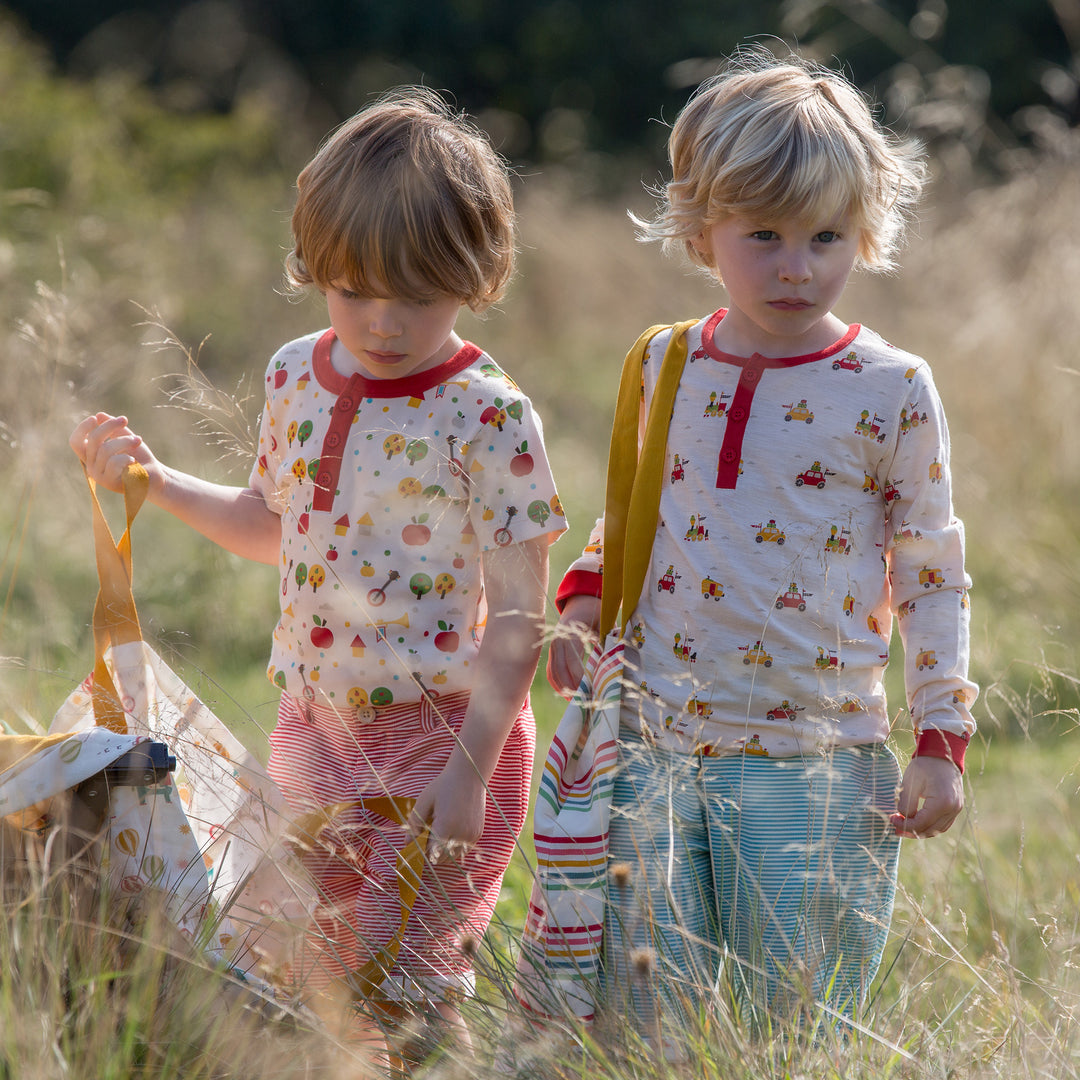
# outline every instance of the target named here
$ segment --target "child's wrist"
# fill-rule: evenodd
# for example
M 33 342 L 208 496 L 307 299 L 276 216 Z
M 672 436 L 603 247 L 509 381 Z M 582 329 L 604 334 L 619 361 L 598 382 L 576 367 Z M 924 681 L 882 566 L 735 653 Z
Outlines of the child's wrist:
M 497 762 L 486 760 L 491 755 L 482 753 L 476 748 L 471 749 L 461 738 L 460 734 L 444 768 L 444 775 L 453 778 L 454 787 L 465 797 L 471 787 L 486 788 Z
M 968 734 L 961 735 L 935 728 L 926 728 L 916 732 L 914 757 L 934 757 L 951 761 L 962 774 L 964 771 L 964 761 L 969 741 Z

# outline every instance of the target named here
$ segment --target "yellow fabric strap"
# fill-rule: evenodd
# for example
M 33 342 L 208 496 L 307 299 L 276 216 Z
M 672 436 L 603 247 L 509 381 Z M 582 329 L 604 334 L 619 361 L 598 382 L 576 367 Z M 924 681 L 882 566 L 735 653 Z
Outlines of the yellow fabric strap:
M 145 469 L 134 461 L 126 467 L 123 477 L 126 528 L 119 542 L 114 540 L 98 499 L 94 481 L 87 475 L 93 510 L 93 530 L 99 585 L 93 616 L 93 630 L 95 649 L 93 708 L 96 724 L 122 734 L 127 733 L 127 725 L 120 699 L 105 661 L 105 653 L 109 646 L 141 640 L 141 631 L 132 590 L 131 525 L 148 492 L 149 479 Z
M 399 854 L 397 860 L 397 872 L 400 909 L 400 925 L 386 945 L 378 948 L 362 966 L 352 971 L 347 980 L 348 989 L 354 1001 L 363 1001 L 380 996 L 382 983 L 388 971 L 394 966 L 420 886 L 426 855 L 429 827 L 425 824 L 419 834 L 411 840 Z M 415 799 L 410 797 L 379 796 L 333 804 L 293 821 L 293 831 L 303 847 L 316 839 L 319 833 L 343 811 L 359 807 L 402 826 L 406 824 L 415 804 Z
M 644 439 L 639 450 L 638 435 L 642 396 L 642 367 L 650 340 L 669 326 L 655 325 L 643 333 L 627 355 L 622 372 L 609 451 L 604 536 L 604 576 L 601 607 L 601 631 L 606 634 L 614 626 L 621 602 L 622 615 L 619 627 L 622 634 L 638 600 L 647 572 L 656 527 L 663 476 L 668 429 L 678 387 L 687 356 L 686 331 L 699 320 L 673 324 L 646 423 Z

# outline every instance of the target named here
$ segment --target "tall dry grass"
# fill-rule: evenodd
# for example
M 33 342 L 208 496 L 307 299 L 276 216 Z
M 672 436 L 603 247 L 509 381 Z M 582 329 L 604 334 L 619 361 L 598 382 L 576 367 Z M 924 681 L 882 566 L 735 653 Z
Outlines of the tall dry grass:
M 967 523 L 981 735 L 971 754 L 968 815 L 945 838 L 906 846 L 893 937 L 862 1033 L 840 1042 L 827 1033 L 809 1045 L 781 1029 L 750 1041 L 724 1008 L 703 1017 L 688 1037 L 699 1050 L 691 1067 L 665 1066 L 627 1024 L 588 1035 L 562 1027 L 538 1037 L 520 1028 L 505 995 L 529 877 L 527 837 L 480 960 L 484 991 L 471 1016 L 485 1052 L 511 1039 L 522 1077 L 1077 1077 L 1078 814 L 1076 808 L 1078 485 L 1078 313 L 1071 270 L 1080 262 L 1080 177 L 1071 163 L 1049 159 L 992 187 L 938 185 L 896 277 L 857 277 L 838 310 L 931 361 L 952 423 L 957 509 Z M 8 729 L 40 728 L 90 664 L 89 619 L 95 588 L 85 489 L 66 437 L 77 417 L 97 408 L 126 413 L 165 459 L 218 479 L 245 480 L 243 447 L 258 411 L 261 369 L 276 344 L 326 322 L 317 302 L 289 303 L 277 293 L 292 174 L 264 148 L 268 118 L 249 113 L 222 164 L 222 131 L 173 132 L 185 184 L 173 188 L 132 150 L 134 124 L 105 120 L 119 90 L 102 86 L 81 96 L 50 81 L 0 33 L 0 87 L 32 139 L 34 115 L 54 115 L 55 161 L 73 176 L 55 191 L 29 173 L 0 195 L 0 459 L 7 479 L 0 507 L 0 706 Z M 639 187 L 603 205 L 580 199 L 567 184 L 538 174 L 518 180 L 522 247 L 519 276 L 501 309 L 461 328 L 500 359 L 538 403 L 573 531 L 553 549 L 553 578 L 573 559 L 600 504 L 613 390 L 623 352 L 643 326 L 709 311 L 724 300 L 705 280 L 635 242 L 625 211 L 646 206 Z M 206 1024 L 218 988 L 215 975 L 190 957 L 169 967 L 169 1010 L 149 1013 L 139 1004 L 162 979 L 163 951 L 138 952 L 147 970 L 129 975 L 106 940 L 76 941 L 47 906 L 19 908 L 0 928 L 0 1064 L 0 1076 L 247 1075 L 318 1075 L 318 1057 L 281 1030 L 258 1029 L 242 1068 L 234 1056 L 238 1027 Z M 135 528 L 136 591 L 148 636 L 256 750 L 274 721 L 274 695 L 261 670 L 275 610 L 274 572 L 225 556 L 149 508 Z M 484 1075 L 485 1067 L 451 1057 L 429 1069 L 432 1076 Z M 544 731 L 552 728 L 560 703 L 538 682 L 535 704 Z M 210 388 L 189 377 L 188 355 L 197 356 Z M 231 415 L 227 424 L 211 399 L 220 392 Z
M 1076 862 L 1080 833 L 1076 810 L 1075 462 L 1080 438 L 1070 420 L 1078 390 L 1071 349 L 1077 319 L 1068 271 L 1080 252 L 1080 181 L 1070 169 L 1049 167 L 1004 185 L 967 194 L 938 193 L 897 277 L 856 279 L 841 311 L 931 359 L 952 421 L 958 509 L 967 522 L 974 590 L 975 667 L 984 689 L 980 746 L 972 751 L 969 815 L 945 838 L 906 848 L 893 938 L 862 1036 L 837 1043 L 829 1036 L 810 1046 L 783 1036 L 752 1042 L 724 1011 L 702 1018 L 690 1041 L 701 1050 L 691 1070 L 660 1064 L 632 1029 L 584 1040 L 569 1030 L 515 1040 L 523 1076 L 1076 1076 Z M 6 514 L 3 701 L 11 726 L 43 722 L 90 660 L 86 629 L 94 583 L 80 476 L 65 446 L 70 423 L 83 410 L 119 402 L 164 453 L 208 474 L 242 480 L 245 466 L 215 443 L 182 375 L 193 347 L 171 342 L 161 319 L 132 305 L 128 320 L 94 321 L 91 291 L 58 271 L 56 284 L 42 285 L 6 346 L 19 362 L 5 366 L 9 476 L 16 480 Z M 644 324 L 703 311 L 723 301 L 718 290 L 634 241 L 622 206 L 590 207 L 532 180 L 521 195 L 523 255 L 520 277 L 502 310 L 465 330 L 499 356 L 539 402 L 574 532 L 554 549 L 555 573 L 570 560 L 599 504 L 611 394 L 623 349 Z M 245 567 L 147 510 L 136 532 L 136 589 L 151 637 L 255 743 L 272 721 L 272 694 L 262 681 L 261 656 L 273 609 L 273 588 L 262 568 Z M 505 997 L 528 878 L 527 837 L 481 960 L 485 991 L 472 1019 L 485 1044 L 497 1042 L 514 1018 Z M 243 398 L 243 356 L 228 371 L 220 358 L 214 383 L 249 421 L 260 403 Z M 267 294 L 266 304 L 304 328 L 321 324 L 323 312 Z M 186 967 L 183 993 L 204 994 L 210 974 L 196 964 Z M 540 726 L 550 729 L 559 703 L 538 686 Z M 467 1075 L 476 1067 L 451 1059 L 432 1067 L 432 1075 Z M 23 1015 L 33 1002 L 9 996 L 9 1015 Z M 139 304 L 155 301 L 129 282 Z

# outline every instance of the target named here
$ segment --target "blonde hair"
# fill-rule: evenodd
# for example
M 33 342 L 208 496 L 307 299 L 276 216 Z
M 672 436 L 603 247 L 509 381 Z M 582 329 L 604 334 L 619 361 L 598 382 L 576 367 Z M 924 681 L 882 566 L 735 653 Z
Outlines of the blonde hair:
M 426 300 L 439 295 L 457 297 L 478 313 L 502 297 L 513 271 L 515 217 L 507 167 L 483 134 L 430 89 L 413 87 L 392 91 L 355 115 L 332 133 L 297 178 L 298 195 L 292 216 L 293 248 L 286 261 L 287 280 L 295 289 L 313 285 L 324 290 L 341 281 L 359 293 Z
M 637 221 L 642 240 L 660 240 L 667 251 L 683 249 L 695 263 L 713 271 L 710 258 L 691 243 L 703 230 L 732 214 L 772 220 L 788 218 L 814 222 L 842 212 L 860 232 L 855 266 L 881 271 L 892 269 L 897 248 L 923 188 L 925 167 L 919 147 L 878 125 L 865 98 L 845 77 L 795 55 L 780 61 L 764 50 L 754 49 L 737 54 L 724 72 L 701 85 L 675 120 L 668 143 L 673 178 L 659 194 L 664 203 L 652 221 Z

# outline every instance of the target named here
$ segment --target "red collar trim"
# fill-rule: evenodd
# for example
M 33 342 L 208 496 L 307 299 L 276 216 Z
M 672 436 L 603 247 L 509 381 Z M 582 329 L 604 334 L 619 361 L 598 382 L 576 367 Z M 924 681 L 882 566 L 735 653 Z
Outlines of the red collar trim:
M 312 368 L 317 381 L 325 389 L 339 396 L 353 379 L 363 398 L 423 397 L 425 392 L 444 383 L 474 363 L 482 354 L 478 346 L 465 341 L 460 349 L 440 366 L 398 379 L 372 379 L 360 373 L 347 377 L 334 368 L 331 362 L 331 349 L 337 335 L 331 327 L 320 337 L 314 346 Z
M 726 353 L 717 348 L 714 343 L 714 335 L 718 326 L 727 313 L 727 309 L 721 308 L 708 318 L 702 330 L 702 345 L 707 355 L 718 361 L 739 366 L 751 366 L 761 368 L 776 368 L 796 366 L 820 360 L 848 348 L 861 329 L 861 324 L 851 324 L 842 338 L 822 350 L 812 353 L 793 357 L 769 358 L 756 353 L 749 358 Z

